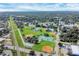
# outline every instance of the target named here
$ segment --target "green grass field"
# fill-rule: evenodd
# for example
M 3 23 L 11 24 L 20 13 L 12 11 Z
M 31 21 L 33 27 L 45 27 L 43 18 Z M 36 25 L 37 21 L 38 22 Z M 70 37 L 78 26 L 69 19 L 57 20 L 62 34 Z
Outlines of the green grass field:
M 38 51 L 42 52 L 42 48 L 45 46 L 49 46 L 54 48 L 55 46 L 55 42 L 43 41 L 39 44 L 34 45 L 32 49 Z
M 31 34 L 35 36 L 40 35 L 44 35 L 46 33 L 50 36 L 52 36 L 50 33 L 50 32 L 45 32 L 47 31 L 43 28 L 40 28 L 41 31 L 34 31 L 31 29 L 32 27 L 27 26 L 21 30 L 24 30 L 20 32 L 22 32 L 22 34 L 26 35 L 30 35 Z M 53 36 L 55 38 L 56 40 L 56 36 Z
M 11 31 L 15 33 L 14 34 L 16 39 L 14 40 L 19 47 L 25 48 L 24 44 L 23 43 L 19 33 L 17 29 L 18 29 L 17 26 L 13 20 L 11 16 L 9 21 L 13 31 Z M 20 53 L 22 56 L 27 54 L 24 54 L 26 53 L 21 52 Z
M 47 31 L 43 28 L 40 28 L 41 31 L 34 31 L 31 29 L 32 27 L 27 26 L 23 28 L 21 32 L 22 32 L 23 35 L 31 35 L 29 34 L 36 36 L 40 35 L 44 35 L 46 33 L 51 37 L 55 39 L 56 39 L 56 36 L 53 36 L 49 33 L 51 32 L 45 32 Z M 55 42 L 51 41 L 53 42 L 46 41 L 42 41 L 42 42 L 39 43 L 41 44 L 35 44 L 32 48 L 33 50 L 38 51 L 42 51 L 42 47 L 46 45 L 47 45 L 54 48 L 55 46 Z
M 11 20 L 11 23 L 13 27 L 13 31 L 14 30 L 17 42 L 20 47 L 24 47 L 22 40 L 20 37 L 19 33 L 17 29 L 17 25 L 14 23 L 15 22 Z

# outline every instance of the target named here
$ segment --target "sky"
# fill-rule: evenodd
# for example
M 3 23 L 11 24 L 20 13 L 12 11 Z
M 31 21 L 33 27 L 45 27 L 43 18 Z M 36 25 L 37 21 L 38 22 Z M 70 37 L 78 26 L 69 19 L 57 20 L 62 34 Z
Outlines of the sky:
M 79 3 L 0 3 L 0 11 L 4 12 L 7 11 L 79 11 Z

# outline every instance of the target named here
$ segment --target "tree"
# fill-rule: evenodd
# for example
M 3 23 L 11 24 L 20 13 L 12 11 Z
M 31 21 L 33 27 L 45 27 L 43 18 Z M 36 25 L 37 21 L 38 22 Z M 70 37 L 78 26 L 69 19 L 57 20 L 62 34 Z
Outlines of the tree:
M 29 54 L 31 56 L 36 56 L 35 51 L 30 51 Z
M 67 32 L 65 33 L 67 34 L 63 34 L 59 37 L 64 40 L 62 40 L 60 41 L 71 42 L 77 43 L 78 39 L 79 41 L 79 35 L 78 37 L 79 33 L 79 29 L 76 27 L 74 27 Z
M 0 30 L 0 35 L 1 37 L 2 33 Z

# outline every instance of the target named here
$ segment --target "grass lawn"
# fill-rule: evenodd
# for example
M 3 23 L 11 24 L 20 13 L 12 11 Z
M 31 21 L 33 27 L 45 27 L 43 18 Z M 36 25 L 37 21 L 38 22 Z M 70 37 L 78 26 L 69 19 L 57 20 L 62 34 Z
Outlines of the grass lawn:
M 31 29 L 33 27 L 26 26 L 28 27 L 26 27 L 21 30 L 24 30 L 20 32 L 22 32 L 22 34 L 26 35 L 30 35 L 31 34 L 35 36 L 42 35 L 44 35 L 46 33 L 50 36 L 56 39 L 56 35 L 52 35 L 51 32 L 45 32 L 47 31 L 43 28 L 40 28 L 41 31 L 36 31 L 36 32 Z
M 40 35 L 44 35 L 46 33 L 51 37 L 55 39 L 56 39 L 56 35 L 52 35 L 51 32 L 45 32 L 47 31 L 43 28 L 39 28 L 42 30 L 40 31 L 34 31 L 31 29 L 32 27 L 27 26 L 21 30 L 24 30 L 20 32 L 22 32 L 22 34 L 27 35 L 31 35 L 29 34 L 36 36 Z M 55 42 L 45 41 L 44 40 L 39 43 L 41 44 L 35 44 L 32 48 L 32 50 L 36 51 L 40 51 L 41 52 L 43 47 L 47 45 L 48 46 L 52 47 L 53 49 L 55 46 Z
M 39 44 L 34 45 L 32 49 L 36 51 L 38 51 L 42 52 L 42 48 L 47 45 L 48 46 L 52 47 L 53 49 L 55 47 L 55 43 L 53 42 L 45 41 L 43 41 Z
M 10 21 L 9 21 L 13 31 L 14 31 L 14 34 L 16 39 L 13 41 L 17 42 L 15 43 L 18 44 L 19 47 L 25 48 L 24 44 L 23 43 L 19 33 L 17 29 L 18 29 L 17 26 L 13 20 L 11 16 L 10 19 Z M 24 54 L 26 53 L 20 52 L 22 56 L 27 54 Z
M 14 23 L 15 22 L 11 20 L 11 23 L 13 27 L 13 31 L 14 30 L 17 42 L 20 47 L 24 47 L 22 40 L 17 29 L 17 25 Z
M 21 39 L 18 31 L 15 31 L 15 33 L 17 40 L 18 45 L 23 48 L 25 47 L 22 41 L 22 39 Z

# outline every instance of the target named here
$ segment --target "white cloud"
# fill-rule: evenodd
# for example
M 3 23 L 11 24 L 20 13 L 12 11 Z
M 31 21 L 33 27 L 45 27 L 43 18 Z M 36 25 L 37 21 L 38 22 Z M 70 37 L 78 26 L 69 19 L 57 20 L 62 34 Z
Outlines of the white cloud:
M 18 6 L 15 8 L 23 10 L 30 10 L 43 11 L 52 11 L 54 9 L 50 7 L 40 6 L 26 6 L 28 5 L 24 6 L 20 5 L 22 6 Z
M 79 9 L 79 3 L 71 3 L 69 4 L 70 3 L 66 4 L 66 7 L 73 8 L 74 8 L 78 7 Z
M 62 4 L 64 3 L 59 3 L 53 4 L 54 3 L 50 4 L 42 5 L 41 6 L 37 4 L 32 5 L 34 4 L 31 5 L 27 4 L 10 4 L 7 6 L 1 5 L 0 3 L 0 11 L 79 11 L 79 3 L 77 3 L 73 4 L 75 3 L 70 4 L 72 3 L 68 3 Z M 10 7 L 9 8 L 9 6 L 10 6 Z M 7 7 L 8 7 L 8 8 L 7 9 Z
M 11 11 L 9 12 L 14 11 L 20 11 L 22 10 L 14 9 L 0 9 L 0 12 L 4 12 Z

